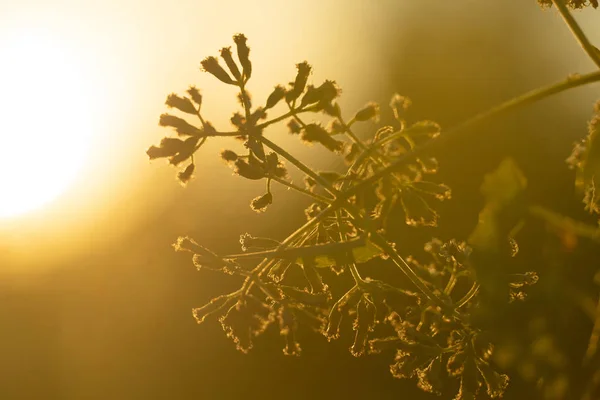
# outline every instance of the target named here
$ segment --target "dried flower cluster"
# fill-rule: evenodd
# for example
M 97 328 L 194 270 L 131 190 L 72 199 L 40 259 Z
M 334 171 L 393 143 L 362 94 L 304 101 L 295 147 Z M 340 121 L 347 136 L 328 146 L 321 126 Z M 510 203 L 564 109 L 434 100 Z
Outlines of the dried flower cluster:
M 501 397 L 508 384 L 508 377 L 498 371 L 492 360 L 493 344 L 485 329 L 470 314 L 487 304 L 479 298 L 506 292 L 505 302 L 524 299 L 523 288 L 538 281 L 536 273 L 506 274 L 497 268 L 492 275 L 503 277 L 497 283 L 485 278 L 485 257 L 508 258 L 517 251 L 511 235 L 513 224 L 499 223 L 500 213 L 519 202 L 526 183 L 514 162 L 507 160 L 481 187 L 487 201 L 478 226 L 467 242 L 433 240 L 424 246 L 432 261 L 423 264 L 413 257 L 402 257 L 385 235 L 393 209 L 402 209 L 407 226 L 436 226 L 439 217 L 434 203 L 452 198 L 450 188 L 431 179 L 439 169 L 435 157 L 412 156 L 417 148 L 441 135 L 441 127 L 433 121 L 408 122 L 406 118 L 411 100 L 395 93 L 389 104 L 395 123 L 375 129 L 371 137 L 363 141 L 354 133 L 357 124 L 380 122 L 380 105 L 369 102 L 347 120 L 337 100 L 341 92 L 334 80 L 314 84 L 309 80 L 313 68 L 306 62 L 297 63 L 297 74 L 289 85 L 276 85 L 264 104 L 256 107 L 246 87 L 252 71 L 246 37 L 235 35 L 236 61 L 229 46 L 221 49 L 220 58 L 208 57 L 201 62 L 202 69 L 227 85 L 238 86 L 240 108 L 231 116 L 232 131 L 217 131 L 201 112 L 203 98 L 197 88 L 191 86 L 185 96 L 170 94 L 165 105 L 199 121 L 195 125 L 176 115 L 162 114 L 159 124 L 174 129 L 178 137 L 168 137 L 146 151 L 150 159 L 165 158 L 174 166 L 190 161 L 176 176 L 184 184 L 194 175 L 194 155 L 209 138 L 229 136 L 244 142 L 245 154 L 223 149 L 220 156 L 241 178 L 266 182 L 266 193 L 250 201 L 253 210 L 263 213 L 274 200 L 270 189 L 274 181 L 313 199 L 313 203 L 304 211 L 308 222 L 283 241 L 243 234 L 240 239 L 241 254 L 219 255 L 196 243 L 192 238 L 182 237 L 173 245 L 177 251 L 191 252 L 193 264 L 199 269 L 243 277 L 243 285 L 234 292 L 217 297 L 192 312 L 199 324 L 210 318 L 217 320 L 241 352 L 249 352 L 255 339 L 274 325 L 281 335 L 284 355 L 300 355 L 298 328 L 304 325 L 334 341 L 343 333 L 342 319 L 353 319 L 354 339 L 350 352 L 356 356 L 393 349 L 396 355 L 390 369 L 396 378 L 415 378 L 420 389 L 440 394 L 448 377 L 459 379 L 457 400 L 471 399 L 482 391 L 492 398 Z M 346 172 L 312 170 L 265 136 L 265 128 L 280 122 L 305 143 L 319 145 L 345 160 Z M 415 286 L 405 289 L 361 275 L 358 267 L 374 260 L 401 270 Z M 339 289 L 336 279 L 326 282 L 322 272 L 329 269 L 338 274 L 351 274 L 355 283 L 336 299 L 330 287 Z M 305 184 L 298 186 L 289 180 L 284 159 L 305 174 Z M 325 125 L 307 120 L 305 115 L 318 113 L 330 119 Z M 283 104 L 288 110 L 269 120 L 272 109 Z

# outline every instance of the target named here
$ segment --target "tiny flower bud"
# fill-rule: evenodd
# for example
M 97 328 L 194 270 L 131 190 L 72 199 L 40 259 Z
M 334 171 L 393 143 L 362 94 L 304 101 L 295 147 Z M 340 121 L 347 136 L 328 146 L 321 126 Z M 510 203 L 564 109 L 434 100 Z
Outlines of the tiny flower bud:
M 251 77 L 252 69 L 252 65 L 249 59 L 249 54 L 250 50 L 247 44 L 247 38 L 242 34 L 236 34 L 233 38 L 237 48 L 237 52 L 238 58 L 243 69 L 243 73 L 246 81 Z
M 158 158 L 167 157 L 171 155 L 172 154 L 167 154 L 164 150 L 159 147 L 152 145 L 147 149 L 146 153 L 151 161 Z
M 175 108 L 183 112 L 190 114 L 196 115 L 197 111 L 190 99 L 176 95 L 177 94 L 171 93 L 167 98 L 165 104 L 170 108 Z
M 272 198 L 273 200 L 272 194 L 269 192 L 261 196 L 260 196 L 252 200 L 251 205 L 251 207 L 254 211 L 259 212 L 264 212 L 266 209 L 268 205 L 272 204 Z
M 184 142 L 180 139 L 164 137 L 161 141 L 159 146 L 151 146 L 146 152 L 150 160 L 158 158 L 170 157 L 175 155 L 182 150 L 184 146 Z
M 248 125 L 253 126 L 255 126 L 258 121 L 266 119 L 267 115 L 267 114 L 264 108 L 260 107 L 259 107 L 251 114 L 249 119 L 248 120 Z
M 169 158 L 169 163 L 173 165 L 177 165 L 191 157 L 196 150 L 196 145 L 198 142 L 199 137 L 190 137 L 184 141 L 182 146 L 178 153 L 173 156 Z
M 283 164 L 278 159 L 277 153 L 270 153 L 265 157 L 266 165 L 266 169 L 268 173 L 276 177 L 283 178 L 287 177 L 287 171 Z
M 182 171 L 177 174 L 177 177 L 180 182 L 185 186 L 191 179 L 193 175 L 195 168 L 195 164 L 191 163 Z
M 189 237 L 183 237 L 178 237 L 176 242 L 172 245 L 176 251 L 180 252 L 185 251 L 198 254 L 203 252 L 206 250 L 194 241 L 194 240 Z
M 412 103 L 408 97 L 402 96 L 397 93 L 393 95 L 389 105 L 393 112 L 394 116 L 397 120 L 401 120 L 402 114 L 409 108 Z
M 204 322 L 205 318 L 214 313 L 222 309 L 236 301 L 237 298 L 223 295 L 212 299 L 209 303 L 199 308 L 194 308 L 192 311 L 195 318 L 198 324 Z
M 269 96 L 267 100 L 265 109 L 269 109 L 273 107 L 282 100 L 285 95 L 286 90 L 283 86 L 279 85 L 275 87 L 273 91 Z
M 201 134 L 201 130 L 198 128 L 190 124 L 183 119 L 169 114 L 162 114 L 159 119 L 159 126 L 176 128 L 175 129 L 177 133 L 182 136 L 186 135 L 189 136 L 197 136 Z
M 311 66 L 305 61 L 296 65 L 298 71 L 293 86 L 291 90 L 287 92 L 286 97 L 286 101 L 290 102 L 298 98 L 303 92 L 306 86 L 307 80 L 309 75 L 311 71 Z
M 355 121 L 360 121 L 362 122 L 372 120 L 377 120 L 379 115 L 379 105 L 373 102 L 367 104 L 364 108 L 358 111 L 354 117 Z
M 331 112 L 335 114 L 336 110 L 332 108 L 331 102 L 339 95 L 340 91 L 335 82 L 335 81 L 326 80 L 325 82 L 318 87 L 316 87 L 309 85 L 305 94 L 302 99 L 301 104 L 301 108 L 311 104 L 319 103 L 321 109 L 329 106 Z
M 233 162 L 237 160 L 238 158 L 238 156 L 234 151 L 230 150 L 223 150 L 221 153 L 221 158 L 227 162 Z
M 305 141 L 310 143 L 314 142 L 318 142 L 320 143 L 331 151 L 336 152 L 341 151 L 343 147 L 343 142 L 338 141 L 332 138 L 329 134 L 324 128 L 317 124 L 313 123 L 306 126 L 302 132 L 301 138 Z
M 312 85 L 308 85 L 306 89 L 306 93 L 305 94 L 302 98 L 300 106 L 302 108 L 308 105 L 316 103 L 320 100 L 320 94 L 319 90 Z
M 246 120 L 244 116 L 240 113 L 239 112 L 235 112 L 231 118 L 230 120 L 232 124 L 233 125 L 239 129 L 243 128 L 246 122 Z
M 341 110 L 339 105 L 336 101 L 331 103 L 326 103 L 321 105 L 323 112 L 328 115 L 334 117 L 340 117 L 341 115 Z
M 340 134 L 345 132 L 346 128 L 345 127 L 339 120 L 340 119 L 334 118 L 336 119 L 331 120 L 327 128 L 328 132 L 332 135 Z
M 238 82 L 241 80 L 241 73 L 238 68 L 232 56 L 231 49 L 230 47 L 225 47 L 223 48 L 222 48 L 220 53 L 222 57 L 229 69 L 232 74 Z
M 201 63 L 203 70 L 211 74 L 221 81 L 227 84 L 236 85 L 236 83 L 229 75 L 220 65 L 217 58 L 211 56 L 204 59 Z
M 239 240 L 243 251 L 246 251 L 258 249 L 262 250 L 275 248 L 280 245 L 280 242 L 269 238 L 259 237 L 254 237 L 248 233 L 244 233 L 246 234 L 241 235 Z
M 291 119 L 288 123 L 287 125 L 289 129 L 290 133 L 294 134 L 298 134 L 301 132 L 302 128 L 302 127 L 299 122 L 294 119 Z
M 190 87 L 187 91 L 191 98 L 198 106 L 200 109 L 202 102 L 202 96 L 199 91 L 195 86 L 190 86 Z
M 254 180 L 258 180 L 262 179 L 266 176 L 264 169 L 257 165 L 252 165 L 243 159 L 239 158 L 235 161 L 235 172 L 239 175 L 248 179 Z

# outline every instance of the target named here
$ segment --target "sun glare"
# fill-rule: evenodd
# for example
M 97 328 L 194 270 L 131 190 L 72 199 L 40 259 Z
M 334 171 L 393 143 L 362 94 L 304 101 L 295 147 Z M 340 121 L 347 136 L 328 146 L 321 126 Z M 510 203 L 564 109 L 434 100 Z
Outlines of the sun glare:
M 57 198 L 74 181 L 86 160 L 91 136 L 90 99 L 85 89 L 86 83 L 76 54 L 47 32 L 29 33 L 0 37 L 0 118 L 0 218 L 16 216 L 39 208 Z

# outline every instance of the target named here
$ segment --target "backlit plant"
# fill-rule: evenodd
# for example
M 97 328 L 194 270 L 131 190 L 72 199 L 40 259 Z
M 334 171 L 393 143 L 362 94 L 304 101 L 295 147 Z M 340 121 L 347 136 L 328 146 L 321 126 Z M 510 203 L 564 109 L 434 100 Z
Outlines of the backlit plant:
M 600 71 L 569 77 L 565 81 L 524 94 L 445 132 L 432 120 L 409 122 L 411 99 L 395 93 L 389 104 L 395 119 L 392 124 L 373 129 L 368 139 L 360 139 L 354 129 L 367 121 L 372 126 L 379 121 L 380 106 L 372 102 L 347 114 L 337 102 L 341 92 L 335 81 L 310 82 L 311 64 L 299 62 L 294 80 L 286 85 L 276 85 L 265 101 L 254 100 L 246 88 L 254 70 L 245 35 L 234 35 L 235 58 L 231 46 L 220 50 L 220 59 L 210 56 L 201 61 L 202 69 L 227 85 L 237 86 L 240 111 L 233 112 L 230 131 L 217 130 L 202 111 L 203 95 L 192 85 L 185 95 L 169 94 L 165 105 L 182 115 L 195 118 L 195 124 L 171 113 L 160 115 L 159 125 L 173 128 L 178 137 L 166 137 L 146 151 L 150 159 L 165 158 L 178 169 L 177 178 L 185 185 L 194 177 L 194 155 L 212 137 L 235 137 L 245 144 L 243 153 L 223 149 L 221 157 L 241 178 L 264 182 L 265 194 L 249 200 L 251 209 L 263 213 L 275 200 L 270 186 L 280 184 L 312 199 L 312 204 L 304 210 L 307 222 L 283 240 L 240 235 L 241 253 L 219 255 L 186 237 L 180 237 L 173 246 L 178 251 L 191 252 L 193 264 L 200 270 L 210 270 L 243 278 L 240 289 L 217 297 L 192 312 L 198 324 L 210 319 L 217 320 L 240 351 L 247 353 L 253 346 L 253 340 L 274 325 L 282 336 L 282 352 L 293 357 L 301 354 L 296 329 L 305 324 L 332 341 L 346 334 L 354 337 L 350 351 L 354 356 L 393 351 L 390 370 L 394 377 L 414 379 L 421 390 L 465 400 L 484 393 L 491 398 L 502 397 L 510 379 L 500 368 L 513 366 L 495 348 L 492 316 L 509 303 L 525 299 L 527 287 L 539 280 L 535 271 L 507 273 L 505 267 L 519 251 L 514 237 L 528 216 L 535 216 L 566 232 L 599 241 L 599 227 L 587 225 L 528 203 L 524 194 L 528 182 L 512 159 L 505 159 L 483 182 L 480 189 L 485 201 L 477 225 L 468 239 L 443 242 L 434 238 L 423 246 L 428 258 L 419 259 L 404 255 L 411 250 L 390 241 L 386 232 L 394 209 L 402 209 L 406 224 L 414 227 L 438 225 L 437 203 L 451 199 L 451 188 L 436 181 L 437 160 L 424 154 L 432 142 L 450 139 L 469 127 L 564 90 L 600 81 Z M 599 185 L 600 157 L 599 150 L 600 108 L 598 104 L 587 137 L 576 145 L 569 162 L 577 172 L 576 184 L 581 190 L 587 211 L 600 215 Z M 305 164 L 266 136 L 266 128 L 276 126 L 310 145 L 321 146 L 346 163 L 346 172 L 318 171 Z M 543 6 L 555 5 L 591 59 L 600 67 L 600 51 L 591 45 L 567 9 L 598 5 L 596 1 L 538 1 Z M 377 262 L 399 270 L 410 282 L 409 286 L 373 279 L 358 271 L 361 264 Z M 575 392 L 593 399 L 600 375 L 595 371 L 589 387 L 571 393 L 572 388 L 548 386 L 554 382 L 537 383 L 547 398 L 566 398 Z M 306 176 L 302 186 L 290 181 L 287 168 L 290 164 Z M 587 359 L 597 361 L 596 349 L 598 332 L 591 337 Z M 354 285 L 340 288 L 341 274 L 350 274 Z M 346 332 L 341 322 L 351 318 L 353 332 Z M 312 121 L 313 115 L 329 120 L 327 124 Z M 275 108 L 283 106 L 286 110 L 272 117 Z

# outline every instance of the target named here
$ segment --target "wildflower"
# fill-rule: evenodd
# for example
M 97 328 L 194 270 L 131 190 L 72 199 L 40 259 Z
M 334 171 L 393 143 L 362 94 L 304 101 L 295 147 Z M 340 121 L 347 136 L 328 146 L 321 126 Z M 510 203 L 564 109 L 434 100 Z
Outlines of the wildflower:
M 236 83 L 229 75 L 220 65 L 217 58 L 211 56 L 204 59 L 201 63 L 203 70 L 211 74 L 221 81 L 227 84 L 236 85 Z
M 318 87 L 315 87 L 311 85 L 308 86 L 306 92 L 301 101 L 301 107 L 303 107 L 312 104 L 318 103 L 321 109 L 322 108 L 329 104 L 336 98 L 339 96 L 340 91 L 335 81 L 326 80 L 325 82 Z
M 301 132 L 302 128 L 301 124 L 295 119 L 291 119 L 288 123 L 287 125 L 289 129 L 290 133 L 294 134 L 298 134 Z
M 229 308 L 225 315 L 220 317 L 219 321 L 228 338 L 232 339 L 238 350 L 244 353 L 248 353 L 253 348 L 253 338 L 261 334 L 275 321 L 276 315 L 273 309 L 259 299 L 252 295 L 246 295 L 237 300 L 235 304 Z
M 369 296 L 365 294 L 363 294 L 358 302 L 356 318 L 353 324 L 353 328 L 356 333 L 354 341 L 350 351 L 353 356 L 358 357 L 364 354 L 365 352 L 369 332 L 373 330 L 376 323 L 376 308 Z
M 234 151 L 230 150 L 223 150 L 221 153 L 221 158 L 227 162 L 233 162 L 237 160 L 238 158 L 238 156 Z
M 180 139 L 172 138 L 168 138 L 166 137 L 161 140 L 160 146 L 151 146 L 146 152 L 150 159 L 151 160 L 158 158 L 170 157 L 178 153 L 183 147 L 184 142 Z
M 267 191 L 267 193 L 252 200 L 251 205 L 251 207 L 254 211 L 259 212 L 264 212 L 266 209 L 268 205 L 272 204 L 272 202 L 273 198 L 271 193 Z
M 264 169 L 259 165 L 255 164 L 251 164 L 245 160 L 238 157 L 235 163 L 235 172 L 239 175 L 248 179 L 255 180 L 263 179 L 266 175 Z
M 198 108 L 200 108 L 202 103 L 202 97 L 198 89 L 194 86 L 190 86 L 187 91 L 193 101 L 197 104 Z
M 307 80 L 312 68 L 306 61 L 303 62 L 296 65 L 298 71 L 296 77 L 291 90 L 286 93 L 286 101 L 291 102 L 299 97 L 303 93 L 306 86 Z
M 255 249 L 271 249 L 276 247 L 280 245 L 280 242 L 269 238 L 259 237 L 254 237 L 248 233 L 244 233 L 246 234 L 241 235 L 239 241 L 241 245 L 243 251 L 247 251 Z
M 252 65 L 249 59 L 249 54 L 250 50 L 247 44 L 247 38 L 242 34 L 236 34 L 233 38 L 237 48 L 237 52 L 238 58 L 243 69 L 243 73 L 246 81 L 251 77 L 252 69 Z
M 402 96 L 397 93 L 393 95 L 389 105 L 393 112 L 394 116 L 396 120 L 401 121 L 402 119 L 402 114 L 409 108 L 412 103 L 408 97 Z
M 166 138 L 168 137 L 162 139 L 159 146 L 151 146 L 146 152 L 150 160 L 169 157 L 170 164 L 176 165 L 190 157 L 196 149 L 196 145 L 198 141 L 198 137 L 191 137 L 185 140 L 173 138 Z
M 291 307 L 282 306 L 279 310 L 278 315 L 278 319 L 280 330 L 280 334 L 286 338 L 286 344 L 283 350 L 285 355 L 296 356 L 300 356 L 301 350 L 299 343 L 295 340 L 297 328 L 298 326 L 296 316 Z
M 334 135 L 343 133 L 346 131 L 346 127 L 336 118 L 333 118 L 328 125 L 327 130 L 331 135 Z
M 180 182 L 185 186 L 191 179 L 193 175 L 195 168 L 195 164 L 191 163 L 182 171 L 177 174 L 177 177 Z
M 284 87 L 280 85 L 277 85 L 269 96 L 266 103 L 265 109 L 269 109 L 273 107 L 283 99 L 285 95 L 286 91 Z
M 239 112 L 235 112 L 231 118 L 230 121 L 234 126 L 241 130 L 244 126 L 246 122 L 246 120 L 244 116 L 240 113 Z
M 195 318 L 197 323 L 200 324 L 205 321 L 207 317 L 227 307 L 232 305 L 236 298 L 229 295 L 223 295 L 214 298 L 208 303 L 203 306 L 192 310 L 194 318 Z
M 235 79 L 239 82 L 241 79 L 241 74 L 232 56 L 231 49 L 230 47 L 223 47 L 220 52 L 221 56 L 225 62 Z
M 202 131 L 198 128 L 188 123 L 188 122 L 181 118 L 165 113 L 160 116 L 159 121 L 159 126 L 175 128 L 175 131 L 181 136 L 197 136 L 201 135 Z
M 343 146 L 343 142 L 337 140 L 332 138 L 330 134 L 321 126 L 315 123 L 313 123 L 305 126 L 302 132 L 301 139 L 309 143 L 316 142 L 322 143 L 321 144 L 331 151 L 338 152 L 342 150 Z
M 376 122 L 378 119 L 380 111 L 379 110 L 379 104 L 373 102 L 369 103 L 363 108 L 356 113 L 353 120 L 364 122 L 364 121 L 373 120 Z
M 169 158 L 169 163 L 176 166 L 177 165 L 191 157 L 196 150 L 196 146 L 198 142 L 199 137 L 190 137 L 183 141 L 182 146 L 178 153 L 174 155 Z
M 198 114 L 196 109 L 190 100 L 190 99 L 176 95 L 174 92 L 167 97 L 165 104 L 170 108 L 175 108 L 183 112 L 190 114 Z

